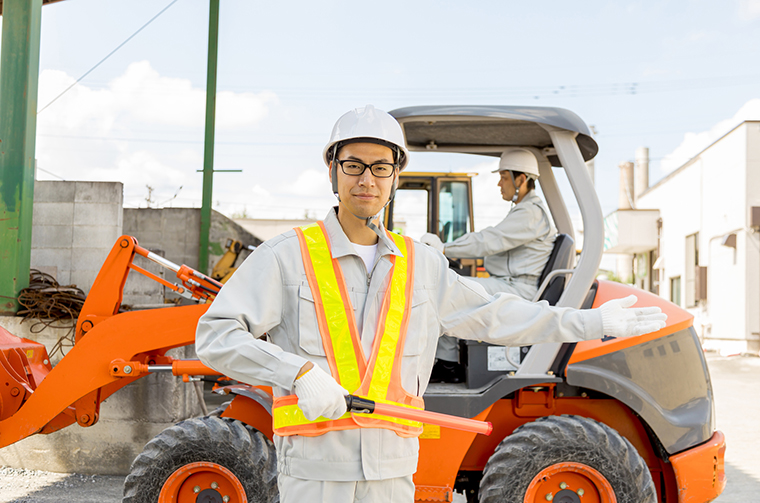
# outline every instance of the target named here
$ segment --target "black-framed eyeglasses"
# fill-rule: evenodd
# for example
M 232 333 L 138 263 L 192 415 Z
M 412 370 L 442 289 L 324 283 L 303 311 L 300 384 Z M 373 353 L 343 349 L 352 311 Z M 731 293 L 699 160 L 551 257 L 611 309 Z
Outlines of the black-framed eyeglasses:
M 382 162 L 369 164 L 354 160 L 337 160 L 344 174 L 351 176 L 361 176 L 368 167 L 373 175 L 378 178 L 387 178 L 393 175 L 397 165 L 392 163 L 386 163 Z

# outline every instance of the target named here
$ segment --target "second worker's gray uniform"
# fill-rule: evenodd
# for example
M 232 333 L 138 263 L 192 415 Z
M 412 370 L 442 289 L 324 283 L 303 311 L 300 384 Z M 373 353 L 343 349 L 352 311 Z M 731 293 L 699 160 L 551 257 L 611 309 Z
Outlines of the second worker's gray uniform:
M 538 289 L 538 280 L 552 251 L 556 234 L 556 230 L 540 197 L 532 189 L 515 205 L 501 222 L 494 226 L 485 228 L 481 231 L 468 233 L 453 241 L 445 244 L 445 255 L 451 258 L 475 258 L 484 257 L 484 266 L 490 277 L 486 278 L 468 278 L 481 284 L 490 295 L 503 292 L 517 295 L 527 300 L 532 300 Z M 458 342 L 456 338 L 445 335 L 440 339 L 436 356 L 446 361 L 458 361 Z
M 196 350 L 202 362 L 229 377 L 249 384 L 272 386 L 275 396 L 292 395 L 294 381 L 306 359 L 330 372 L 318 327 L 313 297 L 304 269 L 299 243 L 294 231 L 289 231 L 262 244 L 250 255 L 225 285 L 197 325 Z M 401 384 L 407 392 L 423 396 L 433 364 L 437 339 L 445 332 L 459 337 L 505 345 L 577 341 L 602 338 L 602 320 L 598 310 L 578 310 L 551 307 L 544 303 L 528 303 L 506 294 L 491 297 L 477 284 L 459 276 L 449 269 L 444 256 L 426 245 L 414 243 L 414 280 L 410 317 L 401 365 Z M 286 485 L 287 501 L 319 502 L 327 494 L 343 493 L 341 487 L 328 487 L 333 481 L 338 486 L 351 481 L 375 481 L 393 484 L 384 494 L 413 491 L 409 484 L 417 466 L 419 442 L 417 438 L 402 438 L 389 429 L 364 428 L 334 431 L 318 436 L 274 436 L 280 482 Z M 391 266 L 390 257 L 401 253 L 389 237 L 379 240 L 374 266 L 369 272 L 340 225 L 335 210 L 331 209 L 324 221 L 334 258 L 339 262 L 345 279 L 365 354 L 370 354 Z

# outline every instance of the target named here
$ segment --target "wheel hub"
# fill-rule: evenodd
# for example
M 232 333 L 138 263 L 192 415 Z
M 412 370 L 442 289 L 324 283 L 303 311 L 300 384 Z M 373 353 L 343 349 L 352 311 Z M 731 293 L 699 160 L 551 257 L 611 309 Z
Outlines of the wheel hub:
M 217 491 L 213 489 L 206 489 L 199 493 L 196 499 L 196 503 L 224 503 L 221 494 Z
M 553 498 L 553 503 L 581 503 L 581 499 L 576 492 L 568 489 L 563 489 L 558 492 Z
M 158 503 L 243 503 L 247 501 L 244 488 L 238 479 L 230 470 L 218 464 L 209 462 L 193 462 L 181 467 L 168 477 L 163 486 L 159 495 Z
M 542 470 L 532 479 L 525 493 L 524 503 L 617 503 L 613 488 L 605 476 L 595 469 L 582 463 L 570 462 L 562 462 L 551 465 Z

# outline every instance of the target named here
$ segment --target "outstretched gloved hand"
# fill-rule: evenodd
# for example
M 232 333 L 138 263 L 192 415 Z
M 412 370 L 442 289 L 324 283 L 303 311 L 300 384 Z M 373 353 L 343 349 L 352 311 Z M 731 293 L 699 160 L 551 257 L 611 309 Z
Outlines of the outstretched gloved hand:
M 429 246 L 443 253 L 444 251 L 444 245 L 441 240 L 437 235 L 430 233 L 424 233 L 420 239 L 420 242 Z
M 634 294 L 625 298 L 613 299 L 603 304 L 598 308 L 602 314 L 603 331 L 604 335 L 615 337 L 628 337 L 646 334 L 662 329 L 666 326 L 667 315 L 658 307 L 651 307 L 631 308 L 638 300 Z
M 331 419 L 337 419 L 347 411 L 345 396 L 350 393 L 337 383 L 332 376 L 323 371 L 317 364 L 295 381 L 294 386 L 298 400 L 298 404 L 307 420 L 311 421 L 321 416 Z

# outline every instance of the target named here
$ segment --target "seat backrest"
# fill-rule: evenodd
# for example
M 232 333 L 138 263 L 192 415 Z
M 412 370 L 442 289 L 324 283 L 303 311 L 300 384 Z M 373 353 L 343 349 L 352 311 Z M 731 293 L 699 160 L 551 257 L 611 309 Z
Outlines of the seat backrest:
M 574 240 L 568 234 L 558 234 L 555 239 L 552 252 L 539 278 L 537 287 L 540 287 L 544 280 L 551 271 L 558 269 L 568 269 L 572 267 L 574 259 L 575 251 Z M 547 300 L 550 305 L 555 305 L 562 293 L 565 283 L 565 275 L 558 275 L 551 280 L 542 294 L 539 300 Z

